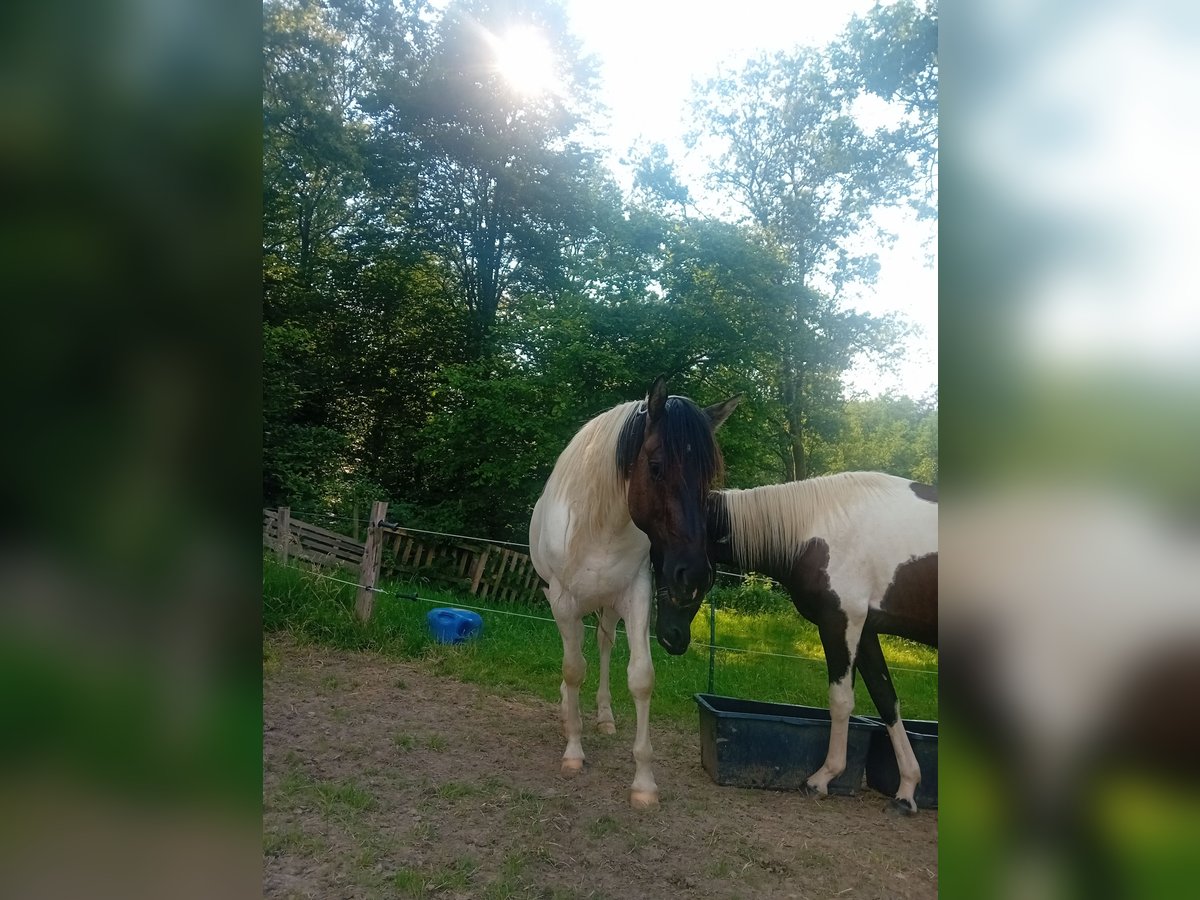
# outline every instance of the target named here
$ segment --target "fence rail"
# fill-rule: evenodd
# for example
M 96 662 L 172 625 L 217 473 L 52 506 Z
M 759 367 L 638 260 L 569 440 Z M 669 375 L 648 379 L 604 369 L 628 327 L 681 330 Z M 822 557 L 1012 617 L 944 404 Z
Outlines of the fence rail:
M 539 578 L 528 554 L 492 543 L 471 541 L 452 536 L 440 536 L 396 526 L 377 525 L 373 528 L 382 544 L 381 572 L 395 576 L 421 577 L 466 591 L 475 596 L 509 602 L 543 599 Z M 263 509 L 263 542 L 265 547 L 274 548 L 282 558 L 295 557 L 323 567 L 358 568 L 361 575 L 369 544 L 292 517 L 285 510 Z M 280 518 L 287 520 L 286 539 L 280 537 Z
M 361 563 L 365 545 L 348 537 L 291 517 L 288 522 L 287 554 L 318 565 L 327 566 L 349 565 L 357 566 Z M 280 549 L 279 514 L 277 510 L 264 509 L 263 534 L 264 546 Z

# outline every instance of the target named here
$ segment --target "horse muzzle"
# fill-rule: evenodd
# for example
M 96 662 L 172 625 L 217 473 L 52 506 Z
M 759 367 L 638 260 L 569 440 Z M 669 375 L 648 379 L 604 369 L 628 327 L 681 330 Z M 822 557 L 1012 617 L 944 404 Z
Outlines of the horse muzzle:
M 665 628 L 660 626 L 657 630 L 657 637 L 660 644 L 669 654 L 677 656 L 684 654 L 690 645 L 690 628 L 669 627 Z

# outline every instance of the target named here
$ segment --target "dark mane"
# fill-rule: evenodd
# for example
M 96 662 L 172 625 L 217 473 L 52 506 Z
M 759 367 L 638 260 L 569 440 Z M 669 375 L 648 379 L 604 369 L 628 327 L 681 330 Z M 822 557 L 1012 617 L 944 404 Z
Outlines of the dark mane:
M 730 516 L 725 504 L 723 493 L 718 490 L 713 490 L 707 495 L 706 504 L 706 526 L 710 543 L 710 551 L 712 544 L 721 544 L 728 545 L 731 535 L 731 525 Z
M 703 484 L 717 487 L 724 474 L 723 457 L 713 435 L 711 423 L 704 411 L 688 398 L 674 395 L 667 398 L 661 432 L 661 436 L 667 464 L 673 468 L 690 464 L 697 467 Z M 623 478 L 628 478 L 630 469 L 642 446 L 647 422 L 647 411 L 644 403 L 633 409 L 623 425 L 617 442 L 616 453 L 616 465 Z

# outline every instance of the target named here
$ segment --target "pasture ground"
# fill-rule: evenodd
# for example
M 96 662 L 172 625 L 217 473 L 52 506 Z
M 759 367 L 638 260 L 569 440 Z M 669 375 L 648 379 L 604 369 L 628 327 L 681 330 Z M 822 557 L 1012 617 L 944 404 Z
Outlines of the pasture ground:
M 632 722 L 619 714 L 616 736 L 585 731 L 586 769 L 573 780 L 558 774 L 563 743 L 556 704 L 505 688 L 502 694 L 436 674 L 430 663 L 308 645 L 278 632 L 264 638 L 264 896 L 284 898 L 614 898 L 655 897 L 856 898 L 937 896 L 937 812 L 902 819 L 884 811 L 885 798 L 869 790 L 854 798 L 812 799 L 795 794 L 717 787 L 700 766 L 697 729 L 651 720 L 662 805 L 657 812 L 635 813 L 626 802 L 632 771 Z M 594 676 L 584 683 L 585 727 L 594 708 Z M 614 678 L 614 696 L 623 691 L 620 676 Z

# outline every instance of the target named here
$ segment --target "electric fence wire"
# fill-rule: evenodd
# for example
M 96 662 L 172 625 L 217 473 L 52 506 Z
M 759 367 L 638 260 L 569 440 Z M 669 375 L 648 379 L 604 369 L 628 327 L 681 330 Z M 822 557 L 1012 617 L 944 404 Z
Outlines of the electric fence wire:
M 440 606 L 444 601 L 435 600 L 412 593 L 395 592 L 376 587 L 368 588 L 355 582 L 288 564 L 279 564 L 286 568 L 345 585 L 400 599 L 423 602 Z M 748 654 L 824 663 L 824 657 L 814 657 L 745 648 L 733 647 L 693 641 L 691 646 L 723 652 Z M 472 606 L 455 601 L 454 607 L 485 613 L 505 615 L 557 624 L 552 618 L 490 607 Z M 889 665 L 889 671 L 900 671 L 918 674 L 937 676 L 939 670 L 921 669 Z M 584 623 L 585 628 L 596 629 L 594 624 Z M 618 628 L 616 633 L 624 633 L 623 629 Z

